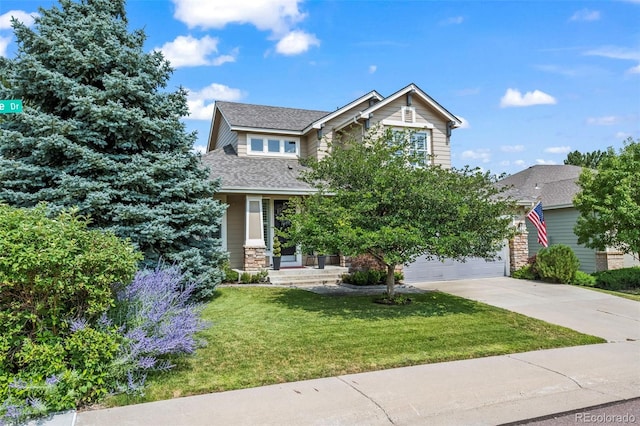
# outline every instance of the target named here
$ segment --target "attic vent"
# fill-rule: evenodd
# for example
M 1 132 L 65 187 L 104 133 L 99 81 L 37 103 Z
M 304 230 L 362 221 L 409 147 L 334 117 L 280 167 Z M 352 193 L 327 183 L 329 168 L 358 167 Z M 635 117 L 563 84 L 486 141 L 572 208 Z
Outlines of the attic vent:
M 415 108 L 413 107 L 406 106 L 401 108 L 402 120 L 402 122 L 407 123 L 415 123 L 416 121 L 416 115 Z

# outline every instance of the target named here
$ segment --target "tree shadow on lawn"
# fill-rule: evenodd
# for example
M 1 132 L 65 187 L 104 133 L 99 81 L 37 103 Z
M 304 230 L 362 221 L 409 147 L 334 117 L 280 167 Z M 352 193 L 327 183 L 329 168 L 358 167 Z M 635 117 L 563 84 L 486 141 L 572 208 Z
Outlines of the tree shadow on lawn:
M 415 293 L 405 295 L 411 299 L 411 303 L 403 305 L 386 305 L 373 302 L 381 295 L 325 295 L 312 293 L 304 290 L 291 289 L 276 292 L 270 296 L 268 300 L 282 305 L 291 310 L 302 310 L 317 313 L 327 317 L 341 317 L 347 319 L 394 319 L 406 317 L 438 317 L 455 314 L 470 314 L 486 309 L 483 305 L 476 302 L 436 291 L 424 293 Z

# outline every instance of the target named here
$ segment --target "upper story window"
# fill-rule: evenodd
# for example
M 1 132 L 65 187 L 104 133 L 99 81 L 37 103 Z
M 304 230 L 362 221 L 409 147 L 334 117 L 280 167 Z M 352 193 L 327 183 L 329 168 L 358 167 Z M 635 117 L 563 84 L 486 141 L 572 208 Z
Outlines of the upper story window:
M 411 131 L 396 129 L 394 132 L 395 137 L 405 137 L 409 138 L 409 153 L 418 156 L 418 161 L 413 165 L 418 166 L 424 166 L 430 164 L 431 148 L 431 133 L 429 130 L 415 131 Z
M 292 156 L 299 156 L 300 146 L 299 138 L 260 135 L 248 135 L 248 153 L 254 155 Z

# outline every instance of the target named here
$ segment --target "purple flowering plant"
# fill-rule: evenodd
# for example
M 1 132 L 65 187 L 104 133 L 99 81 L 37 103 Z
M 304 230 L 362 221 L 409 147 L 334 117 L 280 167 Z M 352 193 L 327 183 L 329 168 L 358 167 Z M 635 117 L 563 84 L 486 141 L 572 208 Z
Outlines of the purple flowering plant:
M 193 353 L 203 342 L 197 338 L 196 333 L 208 326 L 200 317 L 202 306 L 193 303 L 191 297 L 196 289 L 195 283 L 185 282 L 184 277 L 176 265 L 166 266 L 160 263 L 154 270 L 140 270 L 135 276 L 132 283 L 121 290 L 116 297 L 116 306 L 109 314 L 115 325 L 119 326 L 124 339 L 117 362 L 120 366 L 120 380 L 117 389 L 128 393 L 139 394 L 143 392 L 145 379 L 148 372 L 170 370 L 173 366 L 170 361 L 173 356 Z

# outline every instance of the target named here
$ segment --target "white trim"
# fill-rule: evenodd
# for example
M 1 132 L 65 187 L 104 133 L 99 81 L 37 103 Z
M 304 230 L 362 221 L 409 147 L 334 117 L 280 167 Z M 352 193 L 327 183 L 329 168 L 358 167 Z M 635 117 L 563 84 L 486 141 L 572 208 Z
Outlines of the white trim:
M 230 126 L 231 131 L 254 132 L 258 132 L 264 134 L 290 135 L 295 136 L 299 136 L 304 135 L 303 131 L 286 130 L 278 129 L 272 129 L 251 127 L 239 126 Z
M 375 98 L 379 101 L 384 99 L 381 95 L 374 90 L 342 107 L 320 119 L 314 122 L 303 130 L 301 134 L 305 134 L 312 129 L 316 129 L 320 128 L 325 123 L 343 114 L 347 111 L 353 108 L 359 104 L 371 98 Z
M 265 247 L 264 238 L 264 228 L 262 218 L 262 196 L 256 196 L 246 195 L 245 212 L 245 239 L 244 246 L 255 247 Z M 260 234 L 260 239 L 253 239 L 249 238 L 250 215 L 250 206 L 251 202 L 259 202 L 258 207 L 260 222 L 259 226 Z
M 272 195 L 303 195 L 312 194 L 318 191 L 314 189 L 301 189 L 279 188 L 266 188 L 244 187 L 223 187 L 217 192 L 221 193 L 234 194 L 248 194 L 246 193 L 254 194 L 259 193 Z
M 299 137 L 285 137 L 278 135 L 252 134 L 250 133 L 246 135 L 247 156 L 259 156 L 280 157 L 297 158 L 300 154 L 301 143 Z M 252 139 L 262 139 L 263 151 L 253 151 L 251 148 Z M 279 152 L 268 151 L 268 144 L 270 140 L 277 141 L 279 142 Z M 285 152 L 285 142 L 295 142 L 295 152 Z
M 434 125 L 428 122 L 426 123 L 407 123 L 402 121 L 385 119 L 380 122 L 385 126 L 396 127 L 401 127 L 421 129 L 434 129 Z

